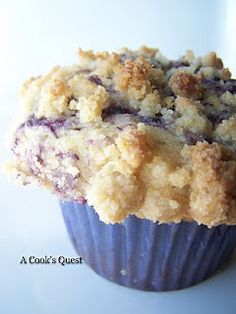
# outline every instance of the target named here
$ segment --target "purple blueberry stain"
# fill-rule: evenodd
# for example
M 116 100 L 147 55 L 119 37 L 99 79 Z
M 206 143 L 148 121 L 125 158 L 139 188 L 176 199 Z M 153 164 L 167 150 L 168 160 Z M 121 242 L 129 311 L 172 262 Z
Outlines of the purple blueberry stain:
M 90 75 L 88 79 L 90 79 L 88 80 L 96 84 L 97 85 L 103 86 L 103 84 L 100 77 L 97 75 Z
M 14 141 L 14 145 L 15 147 L 18 146 L 19 142 L 20 144 L 20 139 L 16 136 Z
M 110 95 L 118 94 L 118 92 L 115 88 L 113 84 L 108 85 L 106 87 L 106 91 L 110 93 Z
M 17 131 L 26 127 L 44 127 L 49 129 L 56 138 L 58 138 L 58 136 L 57 131 L 62 128 L 67 129 L 80 130 L 81 128 L 77 126 L 78 122 L 77 117 L 73 117 L 76 119 L 73 121 L 66 118 L 54 118 L 56 119 L 50 118 L 44 118 L 46 117 L 37 118 L 33 115 L 29 117 L 29 119 L 18 127 Z
M 39 143 L 39 153 L 41 157 L 42 154 L 45 150 L 45 146 L 43 144 Z
M 75 161 L 78 161 L 80 159 L 77 153 L 71 152 L 63 152 L 59 151 L 61 152 L 56 153 L 56 157 L 57 157 L 61 160 L 66 159 L 64 158 L 69 158 Z
M 231 79 L 225 82 L 217 78 L 214 79 L 206 78 L 203 81 L 203 86 L 210 90 L 214 91 L 217 95 L 221 95 L 226 92 L 231 92 L 229 93 L 235 94 L 236 92 L 236 81 L 235 79 Z
M 119 106 L 111 106 L 103 110 L 102 115 L 102 116 L 104 120 L 109 117 L 114 115 L 121 114 L 136 114 L 137 112 L 125 107 Z
M 74 153 L 70 153 L 70 155 L 69 155 L 71 159 L 76 161 L 80 159 L 78 155 L 79 154 Z
M 185 61 L 181 60 L 176 60 L 178 61 L 172 61 L 170 65 L 172 65 L 170 66 L 177 69 L 178 68 L 184 67 L 188 67 L 189 65 L 190 64 Z
M 203 141 L 207 141 L 208 143 L 212 143 L 212 139 L 209 136 L 201 134 L 197 134 L 190 131 L 185 131 L 184 134 L 184 136 L 186 144 L 191 145 L 195 145 L 198 141 L 202 142 Z
M 106 108 L 103 113 L 103 118 L 107 118 L 114 115 L 121 114 L 129 114 L 135 117 L 138 117 L 139 121 L 142 122 L 147 125 L 155 127 L 163 128 L 167 129 L 171 127 L 171 125 L 173 122 L 175 117 L 172 117 L 172 119 L 164 119 L 162 115 L 160 114 L 159 114 L 155 117 L 144 116 L 140 116 L 137 111 L 134 112 L 127 108 L 123 107 L 114 106 L 112 107 Z M 186 143 L 190 145 L 194 145 L 199 141 L 206 141 L 209 143 L 213 142 L 212 141 L 211 137 L 205 134 L 197 134 L 190 131 L 185 131 L 184 135 L 185 141 Z M 223 121 L 221 120 L 227 117 L 228 117 L 228 112 L 224 111 L 217 117 L 218 121 Z M 209 119 L 212 121 L 213 117 L 212 119 Z
M 74 177 L 72 174 L 64 172 L 58 171 L 57 170 L 54 174 L 54 188 L 57 193 L 60 194 L 61 197 L 67 197 L 68 191 L 70 191 L 76 189 L 80 175 L 79 174 Z
M 229 113 L 231 112 L 227 110 L 224 110 L 220 112 L 210 113 L 206 114 L 207 118 L 214 124 L 212 125 L 217 125 L 221 123 L 224 120 L 228 120 L 232 114 L 233 113 Z
M 41 166 L 42 164 L 43 166 L 44 162 L 42 158 L 39 154 L 36 153 L 31 150 L 29 150 L 26 156 L 27 160 L 27 163 L 30 169 L 32 174 L 37 177 L 41 172 L 41 171 L 38 166 L 38 162 Z
M 231 79 L 227 81 L 226 80 L 224 87 L 225 85 L 226 90 L 231 93 L 234 94 L 236 93 L 236 79 Z
M 166 128 L 170 123 L 163 118 L 162 116 L 152 117 L 143 116 L 141 117 L 140 118 L 141 122 L 142 122 L 147 125 L 155 127 Z
M 18 128 L 20 129 L 26 127 L 45 127 L 49 129 L 57 139 L 58 137 L 58 136 L 56 132 L 59 129 L 63 127 L 65 127 L 66 121 L 66 119 L 64 118 L 50 119 L 44 117 L 38 118 L 37 118 L 33 115 L 25 122 Z
M 128 114 L 135 118 L 137 118 L 137 122 L 142 122 L 147 125 L 155 127 L 159 127 L 164 128 L 168 127 L 173 121 L 168 120 L 164 119 L 162 115 L 160 115 L 160 114 L 154 117 L 144 116 L 140 116 L 138 113 L 138 111 L 132 110 L 128 108 L 115 106 L 111 106 L 113 107 L 106 108 L 103 112 L 103 120 L 105 120 L 105 121 L 111 117 L 112 116 L 120 114 Z
M 13 144 L 11 148 L 11 150 L 17 157 L 19 155 L 16 151 L 19 144 L 20 144 L 20 140 L 18 136 L 17 135 L 16 133 L 15 138 L 13 142 Z

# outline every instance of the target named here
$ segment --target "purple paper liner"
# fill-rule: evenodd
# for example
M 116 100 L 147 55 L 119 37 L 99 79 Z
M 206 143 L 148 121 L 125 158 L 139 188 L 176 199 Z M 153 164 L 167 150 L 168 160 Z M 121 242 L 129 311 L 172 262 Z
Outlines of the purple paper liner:
M 130 216 L 121 224 L 106 224 L 101 221 L 94 209 L 86 204 L 81 204 L 77 202 L 64 201 L 60 203 L 69 236 L 77 252 L 92 269 L 103 277 L 121 285 L 132 288 L 153 291 L 160 291 L 175 290 L 190 287 L 210 277 L 221 267 L 231 254 L 236 244 L 236 226 L 221 225 L 210 229 L 203 225 L 199 225 L 194 222 L 184 222 L 159 225 L 148 220 Z

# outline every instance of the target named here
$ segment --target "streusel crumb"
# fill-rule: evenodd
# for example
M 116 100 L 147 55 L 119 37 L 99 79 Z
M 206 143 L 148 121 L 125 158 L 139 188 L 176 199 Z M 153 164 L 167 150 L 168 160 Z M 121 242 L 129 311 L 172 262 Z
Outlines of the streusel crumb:
M 134 52 L 125 48 L 116 53 L 85 51 L 78 49 L 79 62 L 71 67 L 54 67 L 48 74 L 32 78 L 25 82 L 21 90 L 21 95 L 24 105 L 11 142 L 11 147 L 15 157 L 5 165 L 8 172 L 19 184 L 36 183 L 50 190 L 63 200 L 87 201 L 89 205 L 93 205 L 101 220 L 107 223 L 121 222 L 130 214 L 160 223 L 184 220 L 190 221 L 194 220 L 210 227 L 225 223 L 236 225 L 236 80 L 232 79 L 229 70 L 224 67 L 222 61 L 214 52 L 202 57 L 196 57 L 190 49 L 183 57 L 173 61 L 166 58 L 156 49 L 149 48 L 145 46 Z

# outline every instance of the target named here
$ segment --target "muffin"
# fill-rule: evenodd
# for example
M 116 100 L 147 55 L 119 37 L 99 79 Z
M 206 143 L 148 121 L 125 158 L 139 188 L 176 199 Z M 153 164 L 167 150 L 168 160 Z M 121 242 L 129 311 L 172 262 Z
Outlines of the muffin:
M 65 67 L 56 66 L 46 75 L 31 78 L 23 84 L 21 91 L 23 104 L 11 141 L 11 147 L 15 158 L 6 164 L 6 169 L 11 178 L 21 184 L 35 183 L 55 193 L 59 199 L 68 232 L 76 250 L 87 264 L 104 277 L 122 285 L 138 289 L 159 291 L 186 288 L 211 276 L 221 267 L 231 254 L 236 243 L 236 80 L 231 78 L 231 74 L 214 52 L 202 57 L 196 57 L 191 50 L 177 60 L 168 60 L 158 50 L 143 46 L 137 52 L 125 48 L 115 53 L 78 50 L 79 61 L 74 65 Z

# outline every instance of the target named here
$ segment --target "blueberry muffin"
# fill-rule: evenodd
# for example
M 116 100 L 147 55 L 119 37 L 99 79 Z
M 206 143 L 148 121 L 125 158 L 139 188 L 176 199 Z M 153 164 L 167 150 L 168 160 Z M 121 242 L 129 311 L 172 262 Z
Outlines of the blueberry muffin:
M 50 190 L 58 196 L 69 233 L 76 249 L 93 269 L 103 276 L 123 285 L 146 290 L 170 290 L 190 286 L 211 276 L 223 263 L 231 253 L 236 243 L 236 147 L 236 80 L 231 78 L 231 73 L 213 51 L 202 57 L 196 57 L 191 50 L 177 60 L 168 60 L 158 50 L 144 46 L 134 52 L 125 48 L 116 53 L 85 51 L 79 49 L 77 64 L 66 67 L 55 66 L 48 74 L 31 78 L 22 85 L 21 92 L 23 106 L 13 133 L 11 147 L 15 158 L 6 164 L 7 173 L 20 184 L 35 183 Z

